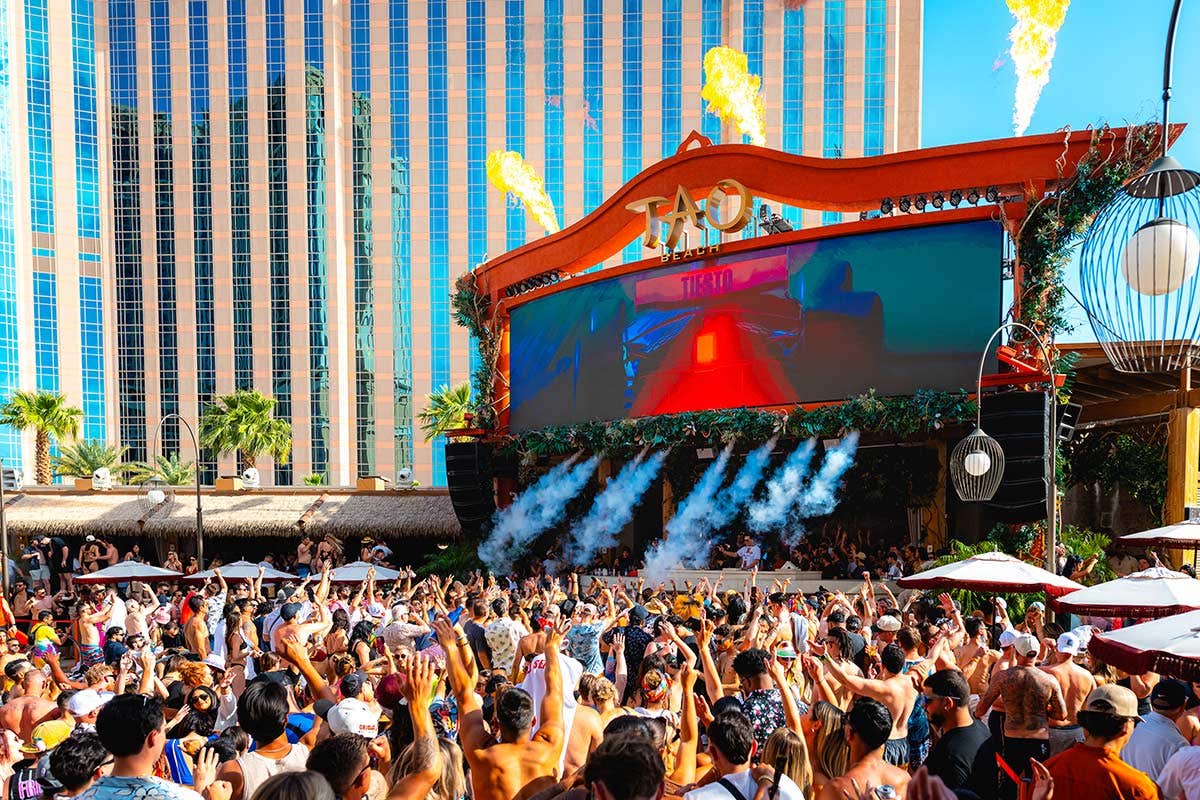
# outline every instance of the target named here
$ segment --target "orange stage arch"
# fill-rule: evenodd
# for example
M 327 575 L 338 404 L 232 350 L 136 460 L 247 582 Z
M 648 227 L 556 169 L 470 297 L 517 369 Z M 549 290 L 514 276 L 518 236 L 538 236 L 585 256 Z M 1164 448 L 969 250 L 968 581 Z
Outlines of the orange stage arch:
M 505 288 L 551 270 L 571 274 L 603 262 L 642 234 L 646 218 L 625 206 L 650 196 L 673 197 L 681 185 L 697 200 L 706 197 L 717 182 L 728 177 L 738 181 L 756 197 L 803 209 L 854 212 L 879 210 L 883 199 L 960 191 L 996 189 L 1001 196 L 1021 198 L 1005 205 L 1009 222 L 1019 224 L 1024 202 L 1041 198 L 1075 173 L 1077 163 L 1097 140 L 1102 148 L 1125 149 L 1130 129 L 1112 128 L 1098 131 L 1089 129 L 937 147 L 864 158 L 822 159 L 742 144 L 714 145 L 694 131 L 673 156 L 643 170 L 591 213 L 561 231 L 526 244 L 478 266 L 474 271 L 477 290 L 489 296 L 492 322 L 500 337 L 495 400 L 500 430 L 507 430 L 508 356 L 508 309 L 529 300 L 593 281 L 661 266 L 659 257 L 583 275 L 515 297 L 506 297 Z M 721 253 L 746 252 L 782 244 L 866 232 L 996 217 L 996 206 L 982 205 L 889 216 L 721 243 Z M 1171 125 L 1169 137 L 1173 142 L 1186 126 Z

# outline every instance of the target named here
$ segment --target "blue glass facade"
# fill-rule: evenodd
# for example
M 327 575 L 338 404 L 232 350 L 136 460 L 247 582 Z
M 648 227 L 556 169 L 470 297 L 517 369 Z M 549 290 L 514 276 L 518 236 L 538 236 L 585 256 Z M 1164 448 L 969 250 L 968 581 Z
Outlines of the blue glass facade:
M 845 0 L 828 0 L 825 4 L 823 74 L 823 94 L 824 104 L 822 157 L 839 158 L 843 156 L 845 95 Z M 822 213 L 822 224 L 832 224 L 841 222 L 841 213 L 826 211 Z
M 450 385 L 450 356 L 449 269 L 449 136 L 447 50 L 447 0 L 429 0 L 427 7 L 428 43 L 427 61 L 428 65 L 429 238 L 430 262 L 429 266 L 431 334 L 431 384 L 434 389 Z M 445 485 L 445 442 L 441 436 L 432 442 L 433 481 L 435 485 Z
M 145 352 L 142 276 L 140 143 L 137 116 L 137 21 L 135 0 L 111 0 L 109 5 L 110 79 L 112 98 L 112 136 L 114 269 L 116 281 L 118 425 L 121 444 L 128 446 L 130 460 L 145 460 L 147 456 Z
M 564 72 L 563 49 L 563 0 L 544 0 L 544 76 L 546 100 L 545 104 L 543 133 L 545 154 L 544 177 L 547 193 L 557 210 L 564 208 Z
M 81 430 L 84 439 L 106 440 L 107 428 L 105 416 L 105 376 L 103 289 L 100 277 L 81 276 L 79 280 L 81 345 L 82 387 L 82 409 L 84 413 Z
M 887 0 L 866 0 L 865 17 L 864 78 L 864 132 L 863 155 L 868 156 L 884 154 L 885 130 L 886 51 Z
M 214 293 L 212 183 L 210 114 L 208 15 L 208 0 L 188 0 L 190 102 L 192 146 L 193 252 L 194 262 L 197 398 L 196 419 L 216 397 L 216 359 Z M 216 479 L 216 458 L 210 450 L 200 453 L 198 465 L 202 482 L 210 482 Z
M 58 392 L 60 388 L 56 275 L 51 272 L 33 272 L 32 276 L 33 296 L 34 342 L 36 385 L 39 391 Z
M 413 463 L 413 407 L 411 213 L 411 172 L 409 54 L 409 17 L 407 0 L 389 0 L 389 77 L 392 222 L 392 276 L 395 289 L 393 331 L 394 407 L 394 457 L 396 468 L 411 467 Z
M 701 59 L 712 48 L 725 44 L 724 39 L 723 0 L 702 0 Z M 721 142 L 721 120 L 714 115 L 707 113 L 704 101 L 701 101 L 703 114 L 701 132 L 715 144 Z M 700 72 L 699 85 L 703 86 L 703 63 L 697 66 Z
M 370 29 L 370 0 L 351 0 L 351 80 L 353 95 L 353 132 L 352 136 L 353 172 L 355 369 L 356 438 L 358 475 L 364 475 L 376 473 L 375 420 L 375 383 L 374 292 L 371 158 L 372 136 L 370 81 L 371 74 Z
M 604 15 L 603 0 L 584 0 L 583 8 L 583 210 L 585 214 L 597 208 L 604 201 L 604 154 L 603 121 L 604 74 L 607 67 L 604 56 Z
M 28 0 L 25 4 L 25 46 L 26 50 L 27 110 L 30 209 L 32 230 L 36 233 L 53 234 L 55 230 L 54 205 L 54 184 L 50 97 L 50 60 L 48 29 L 47 0 Z
M 8 398 L 19 386 L 19 346 L 16 291 L 17 285 L 14 216 L 14 202 L 12 114 L 13 102 L 12 71 L 8 68 L 11 51 L 8 36 L 0 36 L 0 398 Z M 21 435 L 8 426 L 0 426 L 0 459 L 7 465 L 17 465 L 21 459 Z M 0 20 L 8 20 L 9 0 L 0 0 Z
M 627 182 L 642 170 L 643 110 L 643 87 L 642 83 L 643 33 L 642 0 L 622 0 L 622 141 L 621 164 L 622 182 Z M 640 239 L 635 239 L 624 248 L 623 261 L 628 263 L 641 259 L 643 247 Z
M 504 0 L 505 14 L 505 140 L 507 149 L 525 154 L 525 55 L 524 0 Z M 526 212 L 519 203 L 508 202 L 506 213 L 506 245 L 510 250 L 525 243 L 526 235 Z
M 766 83 L 763 66 L 764 35 L 763 37 L 764 0 L 743 0 L 743 51 L 747 54 L 748 69 L 751 74 L 759 76 L 765 89 Z M 750 137 L 743 135 L 742 143 L 750 143 Z
M 661 79 L 662 105 L 662 158 L 672 157 L 683 138 L 682 123 L 682 0 L 662 0 L 662 75 Z
M 77 227 L 80 238 L 100 238 L 100 205 L 99 150 L 97 114 L 94 14 L 93 0 L 72 0 L 71 6 L 75 136 Z
M 253 384 L 253 333 L 251 271 L 249 165 L 248 125 L 246 0 L 226 0 L 226 15 L 229 104 L 231 261 L 232 281 L 234 386 L 239 389 L 250 389 Z
M 176 263 L 174 152 L 172 130 L 171 54 L 170 29 L 175 21 L 168 0 L 151 0 L 151 62 L 154 121 L 154 171 L 155 237 L 158 284 L 158 306 L 160 409 L 162 416 L 180 412 Z M 172 418 L 162 426 L 162 452 L 174 452 L 179 450 L 179 422 Z
M 805 13 L 803 8 L 784 10 L 783 47 L 782 123 L 782 150 L 796 154 L 803 154 L 804 92 L 804 35 Z M 800 227 L 802 215 L 801 209 L 783 208 L 782 214 L 796 228 Z
M 466 5 L 467 179 L 467 206 L 468 263 L 472 266 L 486 259 L 488 234 L 487 219 L 489 186 L 486 171 L 488 122 L 487 115 L 487 47 L 488 18 L 485 0 L 468 0 Z M 523 112 L 520 121 L 521 145 L 515 148 L 510 135 L 513 128 L 509 111 L 511 105 L 514 70 L 506 66 L 505 87 L 505 148 L 523 152 Z M 523 4 L 505 1 L 505 44 L 507 57 L 514 30 L 522 18 Z M 523 210 L 508 203 L 506 218 L 506 238 L 510 243 L 516 237 L 523 244 L 523 227 L 519 232 L 513 225 L 513 214 L 516 209 L 523 225 Z M 470 369 L 473 374 L 478 365 L 478 347 L 473 338 L 470 344 Z M 519 68 L 520 76 L 519 85 L 523 91 L 523 65 Z M 522 94 L 518 100 L 522 109 L 524 99 Z
M 330 384 L 327 305 L 326 136 L 325 102 L 324 13 L 323 0 L 304 0 L 306 167 L 306 218 L 307 240 L 308 321 L 311 456 L 311 473 L 325 475 L 329 466 L 330 427 L 329 393 Z
M 286 33 L 284 0 L 265 0 L 266 38 L 268 193 L 271 361 L 272 395 L 276 401 L 275 416 L 290 422 L 292 417 L 292 362 L 290 345 L 289 226 L 288 222 L 287 91 Z M 275 483 L 291 484 L 293 476 L 292 462 L 275 466 Z

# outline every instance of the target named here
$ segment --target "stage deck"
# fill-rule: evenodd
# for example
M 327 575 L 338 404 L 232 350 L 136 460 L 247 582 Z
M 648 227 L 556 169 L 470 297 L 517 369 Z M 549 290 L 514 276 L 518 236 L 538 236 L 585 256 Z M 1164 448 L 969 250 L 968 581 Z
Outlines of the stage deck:
M 775 581 L 791 580 L 787 587 L 788 593 L 802 592 L 813 595 L 821 586 L 830 591 L 857 592 L 862 586 L 862 580 L 823 580 L 818 572 L 795 569 L 774 571 L 759 571 L 754 584 L 766 591 L 771 591 Z M 672 579 L 681 590 L 686 582 L 690 582 L 693 586 L 707 577 L 711 585 L 721 578 L 720 590 L 735 589 L 740 591 L 751 576 L 750 571 L 737 569 L 713 570 L 682 569 L 669 570 L 665 575 L 652 584 L 649 577 L 645 577 L 645 584 L 652 587 L 665 580 L 669 589 Z M 628 587 L 636 587 L 641 576 L 626 576 L 596 575 L 595 578 L 608 584 L 619 582 Z M 593 576 L 589 574 L 580 576 L 580 587 L 585 589 Z M 885 581 L 889 589 L 898 596 L 900 591 L 893 581 Z

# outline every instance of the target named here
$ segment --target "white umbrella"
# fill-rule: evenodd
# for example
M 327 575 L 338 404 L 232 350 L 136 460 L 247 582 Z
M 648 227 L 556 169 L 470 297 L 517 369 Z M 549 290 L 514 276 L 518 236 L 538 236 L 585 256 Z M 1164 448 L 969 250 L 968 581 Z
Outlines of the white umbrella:
M 1086 616 L 1127 617 L 1162 617 L 1200 609 L 1200 581 L 1185 574 L 1160 567 L 1155 567 L 1070 593 L 1051 601 L 1056 610 Z
M 259 564 L 240 560 L 219 567 L 222 577 L 227 581 L 239 582 L 256 580 L 258 576 Z M 269 567 L 264 569 L 263 581 L 266 583 L 299 580 L 298 576 Z M 186 579 L 191 582 L 203 582 L 215 578 L 216 569 L 210 569 L 193 574 Z
M 181 573 L 135 561 L 125 561 L 89 574 L 76 576 L 73 582 L 83 584 L 125 583 L 132 581 L 150 582 L 162 580 L 169 580 L 181 577 Z
M 1182 549 L 1195 549 L 1200 548 L 1200 519 L 1185 521 L 1138 533 L 1126 535 L 1118 538 L 1117 543 L 1130 546 L 1163 547 Z
M 375 572 L 375 580 L 380 581 L 394 581 L 402 576 L 399 571 L 376 565 L 361 560 L 352 562 L 332 570 L 331 577 L 331 583 L 359 583 L 367 581 L 367 572 L 373 567 Z
M 1151 672 L 1187 681 L 1200 681 L 1200 610 L 1146 622 L 1106 633 L 1097 633 L 1092 636 L 1088 649 L 1097 658 L 1127 673 L 1140 674 Z
M 896 584 L 905 589 L 964 589 L 986 592 L 1021 593 L 1043 592 L 1052 597 L 1066 594 L 1085 587 L 1073 581 L 1001 552 L 985 552 L 950 564 L 930 569 L 898 580 Z

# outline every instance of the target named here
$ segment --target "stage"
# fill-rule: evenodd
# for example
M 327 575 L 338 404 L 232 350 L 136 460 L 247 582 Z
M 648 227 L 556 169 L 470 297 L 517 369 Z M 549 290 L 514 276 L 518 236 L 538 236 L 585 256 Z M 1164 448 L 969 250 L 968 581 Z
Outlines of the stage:
M 786 569 L 775 571 L 759 571 L 754 583 L 767 593 L 775 590 L 775 581 L 790 581 L 785 589 L 789 593 L 802 592 L 806 594 L 814 594 L 822 587 L 830 591 L 840 591 L 848 594 L 858 592 L 863 584 L 862 580 L 847 580 L 841 579 L 823 580 L 818 572 Z M 680 569 L 671 570 L 663 577 L 652 583 L 648 577 L 644 578 L 646 587 L 655 588 L 659 582 L 665 582 L 669 590 L 672 579 L 681 591 L 687 581 L 694 586 L 705 578 L 712 584 L 721 579 L 719 590 L 741 590 L 752 575 L 750 571 L 737 569 L 717 570 Z M 585 588 L 593 578 L 609 585 L 615 582 L 620 583 L 630 589 L 636 588 L 641 576 L 589 575 L 580 575 L 580 587 Z M 898 598 L 901 591 L 892 581 L 883 581 Z

